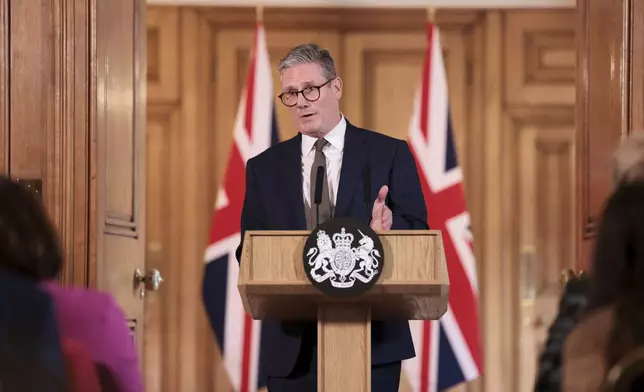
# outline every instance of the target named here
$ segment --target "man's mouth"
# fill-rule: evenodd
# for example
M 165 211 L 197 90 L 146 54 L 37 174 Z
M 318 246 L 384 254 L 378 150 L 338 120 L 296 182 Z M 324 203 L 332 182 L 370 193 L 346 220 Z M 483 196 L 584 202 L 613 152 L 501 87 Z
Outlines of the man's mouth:
M 301 115 L 301 118 L 308 118 L 314 115 L 314 113 L 307 113 L 309 114 L 305 114 Z

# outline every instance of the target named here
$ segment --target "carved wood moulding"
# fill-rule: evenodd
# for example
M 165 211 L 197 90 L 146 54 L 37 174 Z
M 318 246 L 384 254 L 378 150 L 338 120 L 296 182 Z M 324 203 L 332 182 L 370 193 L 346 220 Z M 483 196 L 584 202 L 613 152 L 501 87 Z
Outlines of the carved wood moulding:
M 66 283 L 86 284 L 88 280 L 88 180 L 89 108 L 87 99 L 90 81 L 88 65 L 90 32 L 89 27 L 90 3 L 85 1 L 63 0 L 52 2 L 12 2 L 0 0 L 0 156 L 0 170 L 14 177 L 42 181 L 42 199 L 53 222 L 58 230 L 64 253 L 64 264 L 60 279 Z
M 8 0 L 0 0 L 0 173 L 4 174 L 9 171 L 9 129 L 10 125 L 9 120 L 9 74 L 10 70 L 9 57 L 9 49 L 10 45 L 9 38 L 9 17 Z
M 316 29 L 342 31 L 412 31 L 425 29 L 428 20 L 426 8 L 409 9 L 341 8 L 299 8 L 285 7 L 283 8 L 265 8 L 263 12 L 263 21 L 267 29 Z M 256 9 L 246 7 L 218 7 L 216 8 L 205 8 L 200 12 L 211 22 L 219 27 L 234 28 L 246 28 L 253 25 L 257 21 Z M 439 10 L 435 16 L 436 22 L 444 29 L 460 29 L 473 26 L 482 15 L 480 11 L 460 9 L 458 10 Z

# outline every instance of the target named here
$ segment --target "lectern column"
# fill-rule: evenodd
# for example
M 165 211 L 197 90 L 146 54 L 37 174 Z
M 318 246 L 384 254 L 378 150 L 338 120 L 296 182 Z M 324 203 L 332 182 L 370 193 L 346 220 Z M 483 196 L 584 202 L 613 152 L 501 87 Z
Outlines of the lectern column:
M 321 304 L 318 308 L 318 392 L 341 392 L 345 391 L 360 392 L 371 392 L 371 312 L 369 306 L 346 303 L 335 303 L 333 304 Z

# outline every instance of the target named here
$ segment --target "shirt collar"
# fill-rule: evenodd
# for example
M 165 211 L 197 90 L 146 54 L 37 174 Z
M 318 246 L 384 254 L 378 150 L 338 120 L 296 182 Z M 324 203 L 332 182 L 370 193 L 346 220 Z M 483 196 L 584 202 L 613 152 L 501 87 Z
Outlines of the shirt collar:
M 342 152 L 344 147 L 344 143 L 346 130 L 346 121 L 343 115 L 341 113 L 341 119 L 331 131 L 324 137 L 332 147 Z M 303 134 L 302 135 L 302 143 L 301 141 L 302 153 L 304 155 L 308 155 L 312 150 L 314 145 L 318 138 L 313 137 Z

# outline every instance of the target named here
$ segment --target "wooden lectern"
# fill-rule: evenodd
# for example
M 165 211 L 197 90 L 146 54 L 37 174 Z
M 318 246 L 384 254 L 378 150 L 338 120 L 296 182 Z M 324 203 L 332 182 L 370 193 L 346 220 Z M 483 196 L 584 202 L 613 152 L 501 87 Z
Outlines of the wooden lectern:
M 384 252 L 384 268 L 379 280 L 369 291 L 358 297 L 347 299 L 337 299 L 329 297 L 312 285 L 304 272 L 303 259 L 303 250 L 310 231 L 246 231 L 241 259 L 238 287 L 245 309 L 254 319 L 293 320 L 318 320 L 318 392 L 371 392 L 371 320 L 403 319 L 408 320 L 437 320 L 447 311 L 449 283 L 441 234 L 439 230 L 398 230 L 378 233 Z

